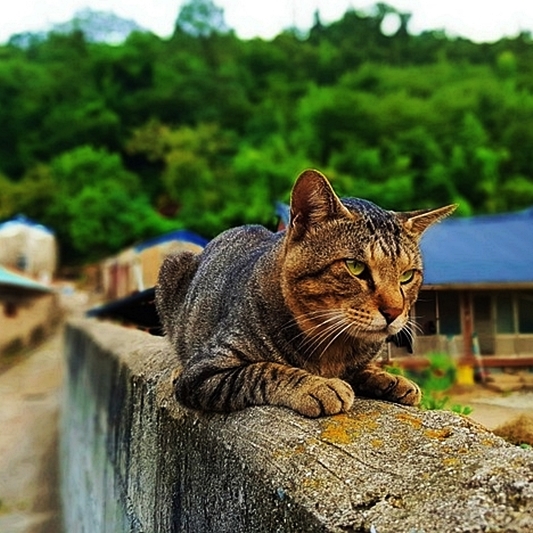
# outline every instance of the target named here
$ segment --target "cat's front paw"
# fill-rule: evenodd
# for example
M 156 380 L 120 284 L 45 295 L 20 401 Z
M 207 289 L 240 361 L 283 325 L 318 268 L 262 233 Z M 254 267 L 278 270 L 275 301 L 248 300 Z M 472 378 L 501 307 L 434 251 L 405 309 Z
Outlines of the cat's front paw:
M 405 377 L 400 375 L 393 375 L 374 366 L 370 366 L 356 377 L 352 383 L 357 394 L 372 398 L 380 399 L 404 405 L 415 406 L 420 403 L 422 395 L 418 385 Z
M 353 404 L 354 400 L 354 393 L 352 388 L 349 384 L 342 380 L 337 378 L 324 378 L 317 376 L 311 376 L 302 383 L 301 387 L 295 391 L 290 406 L 292 409 L 305 416 L 315 418 L 321 416 L 337 414 L 349 410 Z
M 391 394 L 389 400 L 403 405 L 416 406 L 420 404 L 422 397 L 421 391 L 417 384 L 402 376 L 397 376 L 398 381 Z

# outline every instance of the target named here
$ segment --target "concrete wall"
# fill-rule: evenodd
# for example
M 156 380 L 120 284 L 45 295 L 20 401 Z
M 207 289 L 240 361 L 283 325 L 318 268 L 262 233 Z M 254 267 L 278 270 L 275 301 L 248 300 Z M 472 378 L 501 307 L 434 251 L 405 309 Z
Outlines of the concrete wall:
M 61 433 L 62 485 L 65 531 L 82 533 L 159 532 L 232 532 L 371 532 L 375 533 L 430 532 L 533 532 L 533 452 L 511 446 L 468 419 L 446 412 L 426 412 L 371 400 L 358 399 L 349 414 L 310 421 L 285 409 L 267 407 L 253 408 L 229 415 L 195 413 L 180 407 L 173 400 L 168 378 L 175 361 L 163 339 L 104 323 L 81 320 L 69 324 L 65 341 L 68 370 Z

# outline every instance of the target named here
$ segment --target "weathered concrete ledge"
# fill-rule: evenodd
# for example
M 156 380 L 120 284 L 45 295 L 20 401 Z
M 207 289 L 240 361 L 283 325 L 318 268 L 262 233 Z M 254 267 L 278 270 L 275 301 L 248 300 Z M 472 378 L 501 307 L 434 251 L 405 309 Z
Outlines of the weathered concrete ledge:
M 109 324 L 80 319 L 68 325 L 66 347 L 68 370 L 62 424 L 62 491 L 65 531 L 82 533 L 159 532 L 221 533 L 258 532 L 371 532 L 375 533 L 432 532 L 533 532 L 533 452 L 514 447 L 467 419 L 444 411 L 426 412 L 371 400 L 357 400 L 350 414 L 311 421 L 282 408 L 253 408 L 229 415 L 203 414 L 183 409 L 173 400 L 168 377 L 175 362 L 165 340 Z

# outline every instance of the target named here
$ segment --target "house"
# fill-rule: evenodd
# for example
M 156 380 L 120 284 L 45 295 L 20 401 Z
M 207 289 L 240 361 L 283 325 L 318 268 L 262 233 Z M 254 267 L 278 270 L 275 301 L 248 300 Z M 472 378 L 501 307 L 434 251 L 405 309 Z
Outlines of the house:
M 119 254 L 103 261 L 100 266 L 104 298 L 110 300 L 127 297 L 136 292 L 155 286 L 159 269 L 166 255 L 186 251 L 200 252 L 208 241 L 195 233 L 185 230 L 177 230 L 153 238 L 125 250 Z
M 89 310 L 87 315 L 91 317 L 114 320 L 127 325 L 131 325 L 155 334 L 161 334 L 160 322 L 154 305 L 155 290 L 159 269 L 164 259 L 168 255 L 184 251 L 199 253 L 207 243 L 207 239 L 187 230 L 178 230 L 152 238 L 126 250 L 115 256 L 107 259 L 101 263 L 100 267 L 103 293 L 105 302 L 101 305 Z
M 53 328 L 60 321 L 62 312 L 60 306 L 57 293 L 48 286 L 37 282 L 32 279 L 0 266 L 0 354 L 14 352 L 42 340 Z
M 444 351 L 465 356 L 482 355 L 484 366 L 533 366 L 533 208 L 521 212 L 448 219 L 428 229 L 422 239 L 421 246 L 425 267 L 424 285 L 413 311 L 413 317 L 418 325 L 414 352 L 423 354 L 433 351 Z
M 425 267 L 424 284 L 412 312 L 412 319 L 415 324 L 413 342 L 401 347 L 391 343 L 390 355 L 394 358 L 413 352 L 418 355 L 426 355 L 433 352 L 444 352 L 465 360 L 481 355 L 484 366 L 533 366 L 533 208 L 521 212 L 447 219 L 429 228 L 422 238 L 421 247 Z M 280 217 L 280 229 L 288 223 L 289 212 L 287 205 L 277 204 L 277 212 Z
M 0 265 L 19 271 L 45 283 L 50 283 L 57 267 L 57 243 L 54 233 L 47 228 L 20 215 L 13 219 L 0 224 Z

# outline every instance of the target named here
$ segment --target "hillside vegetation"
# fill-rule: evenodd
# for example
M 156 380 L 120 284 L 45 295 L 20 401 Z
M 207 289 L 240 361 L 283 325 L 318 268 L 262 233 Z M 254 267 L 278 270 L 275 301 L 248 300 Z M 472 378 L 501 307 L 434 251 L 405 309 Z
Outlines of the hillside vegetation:
M 478 44 L 435 31 L 412 36 L 408 31 L 409 16 L 379 3 L 371 13 L 347 12 L 340 20 L 324 26 L 318 15 L 310 31 L 287 30 L 272 40 L 242 40 L 224 24 L 223 13 L 209 0 L 192 0 L 180 11 L 173 36 L 167 39 L 142 31 L 133 32 L 121 45 L 92 41 L 80 30 L 12 40 L 0 48 L 0 220 L 21 212 L 53 228 L 59 237 L 63 262 L 75 264 L 96 260 L 138 240 L 175 228 L 185 227 L 210 237 L 230 226 L 246 223 L 274 224 L 274 201 L 287 199 L 294 178 L 306 166 L 324 170 L 341 194 L 368 198 L 388 208 L 399 210 L 459 202 L 461 215 L 517 210 L 533 205 L 533 39 L 528 33 L 489 44 Z M 384 18 L 398 16 L 399 28 L 392 36 L 381 31 Z

